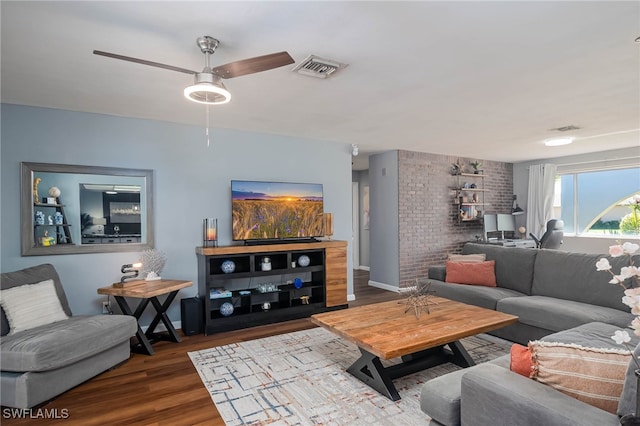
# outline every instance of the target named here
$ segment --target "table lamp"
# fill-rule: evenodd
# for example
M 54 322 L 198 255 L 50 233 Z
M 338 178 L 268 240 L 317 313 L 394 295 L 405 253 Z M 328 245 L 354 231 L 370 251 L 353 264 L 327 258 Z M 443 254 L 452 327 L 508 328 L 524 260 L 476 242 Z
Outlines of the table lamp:
M 139 269 L 142 265 L 141 263 L 135 263 L 133 264 L 126 264 L 122 265 L 121 270 L 123 274 L 120 280 L 120 283 L 124 283 L 132 280 L 138 277 Z

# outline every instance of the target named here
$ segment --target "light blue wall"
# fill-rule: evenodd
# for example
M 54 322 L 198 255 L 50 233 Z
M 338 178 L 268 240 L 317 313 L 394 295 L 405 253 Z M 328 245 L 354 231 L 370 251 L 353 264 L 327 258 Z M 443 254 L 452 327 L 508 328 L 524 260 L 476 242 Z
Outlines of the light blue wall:
M 195 247 L 202 244 L 201 224 L 204 217 L 217 217 L 221 245 L 231 244 L 230 179 L 267 180 L 320 183 L 324 184 L 325 210 L 334 213 L 334 239 L 350 241 L 351 235 L 351 145 L 215 128 L 212 133 L 211 146 L 207 147 L 204 128 L 156 121 L 2 104 L 0 207 L 1 253 L 0 271 L 7 272 L 42 263 L 52 263 L 59 272 L 74 315 L 100 313 L 103 296 L 97 296 L 96 289 L 120 280 L 120 265 L 139 259 L 139 253 L 115 253 L 20 257 L 20 161 L 153 169 L 155 181 L 155 221 L 156 248 L 168 254 L 163 277 L 192 280 L 195 286 L 181 291 L 168 313 L 172 321 L 180 321 L 179 299 L 197 294 L 197 263 Z M 348 293 L 353 295 L 351 247 L 349 243 L 348 260 Z
M 397 150 L 373 155 L 369 158 L 370 208 L 370 281 L 375 286 L 391 290 L 399 287 L 399 244 L 398 237 L 399 233 L 398 212 L 399 189 L 398 154 Z

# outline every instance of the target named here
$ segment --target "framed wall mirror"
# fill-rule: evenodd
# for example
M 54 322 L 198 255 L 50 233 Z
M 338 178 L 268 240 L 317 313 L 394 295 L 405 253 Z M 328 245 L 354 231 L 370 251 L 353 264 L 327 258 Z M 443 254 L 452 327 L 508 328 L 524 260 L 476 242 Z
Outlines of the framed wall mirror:
M 22 256 L 141 251 L 154 247 L 153 170 L 22 162 L 21 167 L 21 252 Z

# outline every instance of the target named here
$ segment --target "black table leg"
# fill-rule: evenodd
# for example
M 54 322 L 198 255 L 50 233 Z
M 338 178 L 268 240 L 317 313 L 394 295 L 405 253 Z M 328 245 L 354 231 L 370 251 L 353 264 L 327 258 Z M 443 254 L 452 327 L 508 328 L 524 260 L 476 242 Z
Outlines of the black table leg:
M 154 351 L 151 346 L 151 344 L 142 330 L 139 323 L 139 319 L 149 302 L 149 299 L 143 299 L 139 304 L 135 312 L 136 313 L 132 312 L 124 297 L 120 296 L 114 296 L 115 299 L 123 313 L 127 315 L 134 316 L 137 322 L 137 328 L 136 335 L 138 342 L 140 348 L 142 352 L 149 355 L 153 355 Z M 135 350 L 135 347 L 131 348 Z
M 168 340 L 175 342 L 182 342 L 166 313 L 167 310 L 179 291 L 175 291 L 168 294 L 166 299 L 162 305 L 156 296 L 149 299 L 157 312 L 146 331 L 147 338 L 161 338 L 164 336 L 155 332 L 155 329 L 161 320 L 167 331 Z
M 392 380 L 401 377 L 448 362 L 464 367 L 472 366 L 476 364 L 459 341 L 455 341 L 447 344 L 411 354 L 402 357 L 402 362 L 388 367 L 383 367 L 379 357 L 360 347 L 361 356 L 346 370 L 351 374 L 372 388 L 393 401 L 398 401 L 400 397 L 394 385 Z M 449 351 L 444 347 L 449 346 Z
M 380 359 L 363 348 L 359 348 L 362 356 L 352 364 L 346 371 L 351 374 L 372 388 L 393 401 L 398 401 L 400 397 L 391 379 L 388 375 L 381 363 Z
M 464 368 L 476 365 L 474 361 L 466 350 L 463 346 L 459 341 L 455 341 L 448 344 L 449 348 L 451 349 L 452 353 L 451 359 L 449 361 L 459 366 Z

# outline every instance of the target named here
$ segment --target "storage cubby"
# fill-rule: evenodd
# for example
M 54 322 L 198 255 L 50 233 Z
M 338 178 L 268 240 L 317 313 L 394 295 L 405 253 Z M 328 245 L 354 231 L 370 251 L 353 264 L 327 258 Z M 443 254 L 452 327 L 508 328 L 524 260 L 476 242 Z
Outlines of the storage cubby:
M 315 313 L 347 307 L 346 292 L 346 241 L 323 241 L 310 243 L 272 244 L 260 246 L 197 247 L 196 251 L 198 258 L 198 293 L 203 302 L 205 334 L 231 330 L 310 316 Z M 229 314 L 229 306 L 224 303 L 233 305 L 233 311 Z M 229 264 L 233 261 L 233 268 L 223 268 Z

